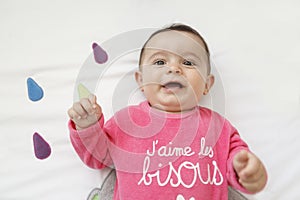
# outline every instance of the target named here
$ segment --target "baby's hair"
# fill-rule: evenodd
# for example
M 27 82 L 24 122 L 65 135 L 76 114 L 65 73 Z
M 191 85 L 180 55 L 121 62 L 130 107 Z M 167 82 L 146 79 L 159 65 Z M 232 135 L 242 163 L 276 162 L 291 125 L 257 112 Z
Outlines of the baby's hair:
M 175 23 L 163 28 L 158 30 L 151 34 L 147 41 L 144 44 L 141 50 L 139 60 L 139 66 L 141 66 L 142 57 L 146 46 L 149 41 L 156 35 L 163 32 L 170 31 L 170 30 L 186 32 L 191 33 L 195 35 L 200 38 L 204 45 L 204 48 L 206 52 L 208 60 L 208 73 L 209 75 L 211 70 L 210 61 L 210 52 L 207 44 L 203 37 L 200 34 L 200 33 L 191 27 L 187 25 L 179 23 Z

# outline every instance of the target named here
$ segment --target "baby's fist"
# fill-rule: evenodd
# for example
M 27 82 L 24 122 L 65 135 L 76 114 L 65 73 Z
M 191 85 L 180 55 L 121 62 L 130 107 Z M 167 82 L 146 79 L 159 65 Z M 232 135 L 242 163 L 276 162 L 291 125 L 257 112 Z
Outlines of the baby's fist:
M 253 154 L 247 151 L 243 150 L 239 152 L 234 156 L 233 165 L 233 166 L 238 176 L 240 184 L 251 193 L 255 193 L 261 191 L 264 187 L 266 185 L 267 179 L 267 174 L 264 166 L 260 160 Z
M 68 114 L 69 116 L 75 124 L 76 125 L 76 129 L 79 130 L 86 128 L 96 123 L 100 118 L 102 114 L 102 110 L 100 106 L 97 103 L 96 95 L 90 94 L 88 98 L 84 98 L 80 99 L 80 101 L 74 103 L 72 107 L 68 110 Z

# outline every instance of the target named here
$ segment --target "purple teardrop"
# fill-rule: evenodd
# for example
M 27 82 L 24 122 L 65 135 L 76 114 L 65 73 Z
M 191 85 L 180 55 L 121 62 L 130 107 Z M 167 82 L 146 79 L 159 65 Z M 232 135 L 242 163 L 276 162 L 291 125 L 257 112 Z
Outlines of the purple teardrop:
M 94 56 L 95 61 L 100 64 L 104 64 L 108 59 L 108 56 L 105 50 L 98 45 L 97 43 L 93 43 L 92 45 Z
M 36 132 L 35 134 L 34 132 L 33 139 L 34 151 L 36 158 L 41 159 L 45 159 L 49 157 L 51 153 L 51 148 L 49 144 L 43 139 L 41 135 L 40 135 Z

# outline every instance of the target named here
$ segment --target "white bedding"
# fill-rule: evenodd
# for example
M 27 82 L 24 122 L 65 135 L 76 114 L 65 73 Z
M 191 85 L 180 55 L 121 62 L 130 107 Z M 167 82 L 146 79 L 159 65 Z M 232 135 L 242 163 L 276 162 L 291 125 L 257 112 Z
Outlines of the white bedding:
M 185 1 L 163 0 L 152 1 L 140 0 L 110 1 L 36 1 L 32 0 L 22 1 L 11 1 L 5 0 L 0 2 L 0 96 L 1 107 L 0 124 L 0 199 L 7 200 L 23 199 L 27 200 L 86 199 L 92 188 L 99 187 L 106 173 L 88 169 L 78 158 L 70 144 L 67 127 L 67 109 L 72 105 L 77 76 L 91 54 L 93 41 L 99 44 L 111 42 L 112 38 L 130 31 L 148 28 L 158 28 L 173 22 L 182 22 L 193 26 L 203 34 L 209 45 L 217 81 L 210 96 L 205 100 L 205 105 L 212 107 L 226 116 L 238 129 L 253 151 L 265 162 L 269 175 L 269 183 L 264 191 L 249 198 L 254 199 L 300 199 L 300 159 L 297 154 L 300 150 L 300 57 L 300 25 L 299 2 L 290 0 L 286 1 Z M 114 61 L 105 76 L 97 84 L 96 93 L 107 118 L 114 112 L 112 101 L 116 86 L 124 74 L 130 74 L 137 67 L 137 50 Z M 34 156 L 32 136 L 37 131 L 50 144 L 52 151 L 48 159 L 40 160 Z M 39 101 L 33 102 L 28 99 L 26 81 L 30 76 L 44 89 L 44 97 Z M 124 102 L 115 102 L 114 107 L 135 103 L 142 99 L 138 92 L 128 97 L 124 91 Z M 128 87 L 135 88 L 133 80 Z

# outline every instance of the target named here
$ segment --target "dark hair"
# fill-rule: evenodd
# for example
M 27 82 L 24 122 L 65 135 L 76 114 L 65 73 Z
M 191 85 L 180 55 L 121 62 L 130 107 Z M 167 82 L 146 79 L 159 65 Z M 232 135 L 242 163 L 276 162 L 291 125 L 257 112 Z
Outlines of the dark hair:
M 139 60 L 139 66 L 141 66 L 141 62 L 144 51 L 145 48 L 147 44 L 151 39 L 152 38 L 156 35 L 163 32 L 170 31 L 170 30 L 186 32 L 191 33 L 195 35 L 200 38 L 201 41 L 203 42 L 205 51 L 206 51 L 208 60 L 208 73 L 209 75 L 211 70 L 210 61 L 210 54 L 207 43 L 206 42 L 202 36 L 196 30 L 189 26 L 184 24 L 179 23 L 175 23 L 169 26 L 158 30 L 151 34 L 151 35 L 148 39 L 144 44 L 141 50 Z

